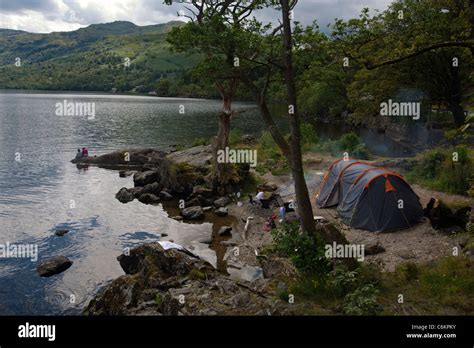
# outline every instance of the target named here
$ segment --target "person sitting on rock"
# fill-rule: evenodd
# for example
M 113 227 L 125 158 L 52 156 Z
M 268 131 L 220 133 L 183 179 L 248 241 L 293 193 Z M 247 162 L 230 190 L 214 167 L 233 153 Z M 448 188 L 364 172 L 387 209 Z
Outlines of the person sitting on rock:
M 88 157 L 88 152 L 87 148 L 83 147 L 82 150 L 82 157 Z
M 82 153 L 80 147 L 77 151 L 75 159 L 76 158 L 77 159 L 82 158 Z
M 271 194 L 267 192 L 262 191 L 258 191 L 257 196 L 256 194 L 256 199 L 261 203 L 261 207 L 265 209 L 269 209 L 270 207 L 270 198 Z

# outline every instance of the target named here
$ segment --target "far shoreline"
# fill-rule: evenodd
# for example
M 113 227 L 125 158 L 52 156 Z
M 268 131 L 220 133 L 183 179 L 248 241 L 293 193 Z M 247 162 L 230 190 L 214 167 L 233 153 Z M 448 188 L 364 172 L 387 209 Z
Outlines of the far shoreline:
M 115 96 L 139 97 L 154 98 L 170 100 L 177 100 L 184 99 L 188 100 L 207 101 L 221 101 L 221 98 L 209 98 L 187 97 L 183 96 L 169 97 L 153 95 L 149 95 L 148 93 L 126 92 L 119 92 L 95 91 L 62 90 L 47 90 L 25 89 L 16 89 L 0 88 L 0 93 L 9 94 L 69 94 L 92 95 Z M 233 102 L 255 104 L 254 100 L 241 100 L 237 99 Z

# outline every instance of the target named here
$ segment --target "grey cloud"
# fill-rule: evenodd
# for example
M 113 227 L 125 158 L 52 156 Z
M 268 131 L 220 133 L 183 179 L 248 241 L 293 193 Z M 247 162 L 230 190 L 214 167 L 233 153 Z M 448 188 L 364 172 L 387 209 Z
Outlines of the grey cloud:
M 328 24 L 333 23 L 335 18 L 345 19 L 358 17 L 361 11 L 364 7 L 368 7 L 372 12 L 376 9 L 382 10 L 386 9 L 391 0 L 300 0 L 295 8 L 294 19 L 304 25 L 310 25 L 316 20 L 321 30 L 328 31 Z M 263 10 L 258 13 L 256 17 L 260 20 L 270 22 L 275 22 L 280 19 L 280 12 L 273 10 Z
M 41 12 L 51 12 L 59 10 L 56 3 L 54 0 L 0 0 L 0 12 L 4 13 L 20 13 L 26 10 L 31 10 Z
M 124 10 L 124 3 L 118 0 L 111 5 L 111 12 L 104 11 L 92 3 L 85 7 L 79 6 L 80 0 L 61 0 L 68 10 L 60 9 L 54 0 L 0 0 L 0 11 L 8 24 L 8 17 L 13 14 L 26 16 L 24 10 L 33 10 L 42 15 L 48 23 L 35 24 L 30 22 L 29 30 L 35 26 L 44 31 L 46 27 L 50 27 L 53 32 L 57 23 L 66 24 L 66 27 L 77 28 L 77 25 L 84 26 L 92 24 L 122 20 L 131 21 L 138 25 L 156 24 L 178 19 L 177 12 L 184 9 L 185 4 L 175 3 L 171 5 L 165 5 L 162 0 L 135 0 L 133 8 Z M 316 19 L 322 30 L 328 31 L 327 27 L 328 23 L 332 23 L 336 17 L 345 19 L 358 16 L 363 7 L 367 7 L 372 10 L 377 9 L 384 10 L 391 0 L 300 0 L 295 10 L 295 19 L 304 25 L 309 25 Z M 277 22 L 280 17 L 280 13 L 272 8 L 259 11 L 255 14 L 258 19 L 265 22 Z M 97 4 L 101 4 L 101 0 L 97 0 Z M 120 11 L 112 11 L 119 8 Z

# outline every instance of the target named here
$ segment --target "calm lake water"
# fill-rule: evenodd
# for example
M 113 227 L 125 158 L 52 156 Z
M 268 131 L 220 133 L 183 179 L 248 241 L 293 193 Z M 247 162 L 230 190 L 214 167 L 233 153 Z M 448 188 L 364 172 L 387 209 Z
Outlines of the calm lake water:
M 120 178 L 116 171 L 92 167 L 81 169 L 70 163 L 78 147 L 88 147 L 91 155 L 99 155 L 127 147 L 154 147 L 169 151 L 171 144 L 191 145 L 195 138 L 209 138 L 217 133 L 217 114 L 221 108 L 221 101 L 188 99 L 70 93 L 51 93 L 0 91 L 0 246 L 8 244 L 38 246 L 38 261 L 22 258 L 0 258 L 0 315 L 61 314 L 78 314 L 100 287 L 123 273 L 116 258 L 127 247 L 132 247 L 146 242 L 159 240 L 161 232 L 177 243 L 194 247 L 194 252 L 208 261 L 221 267 L 222 250 L 215 251 L 195 241 L 215 231 L 218 225 L 207 222 L 200 224 L 187 224 L 170 219 L 161 206 L 147 206 L 136 200 L 125 205 L 114 198 L 120 187 L 133 187 L 132 177 Z M 234 103 L 234 109 L 242 111 L 232 122 L 232 127 L 240 129 L 243 133 L 259 135 L 262 129 L 262 121 L 255 106 L 248 103 Z M 67 271 L 49 278 L 41 278 L 36 271 L 38 262 L 55 255 L 65 255 L 75 263 Z M 65 102 L 95 103 L 95 119 L 85 116 L 56 116 L 56 104 Z M 317 129 L 321 136 L 336 136 L 344 130 L 338 126 L 332 127 L 321 125 Z M 61 238 L 55 235 L 56 229 L 66 229 L 71 231 Z M 386 146 L 386 140 L 374 144 Z M 72 294 L 76 302 L 71 303 Z
M 39 247 L 38 261 L 15 258 L 0 258 L 0 315 L 41 314 L 78 314 L 89 301 L 99 287 L 123 273 L 116 258 L 124 248 L 159 239 L 159 233 L 167 233 L 176 243 L 195 246 L 199 255 L 215 263 L 216 253 L 194 239 L 211 234 L 211 223 L 187 224 L 170 219 L 161 206 L 148 206 L 135 201 L 124 205 L 114 198 L 120 187 L 133 187 L 132 177 L 119 178 L 117 171 L 96 168 L 80 169 L 70 163 L 78 147 L 87 146 L 91 155 L 98 155 L 126 147 L 156 147 L 168 150 L 170 144 L 191 144 L 196 137 L 208 137 L 216 134 L 217 120 L 215 116 L 222 106 L 219 101 L 91 94 L 0 92 L 0 244 L 33 244 Z M 37 262 L 54 255 L 65 255 L 75 262 L 67 271 L 49 278 L 42 278 L 36 273 Z M 233 126 L 241 129 L 244 133 L 257 134 L 261 131 L 261 121 L 256 109 L 251 104 L 235 103 L 234 109 L 247 110 L 233 121 Z M 85 116 L 55 116 L 56 102 L 95 102 L 95 119 L 90 120 Z M 62 237 L 55 236 L 56 229 L 69 229 L 69 233 Z M 179 113 L 180 105 L 184 106 L 184 114 Z M 72 294 L 76 303 L 71 303 Z

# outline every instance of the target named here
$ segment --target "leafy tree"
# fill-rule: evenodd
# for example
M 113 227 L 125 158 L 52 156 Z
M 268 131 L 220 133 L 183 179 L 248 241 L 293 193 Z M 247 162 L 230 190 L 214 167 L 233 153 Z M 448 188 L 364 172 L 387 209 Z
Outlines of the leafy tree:
M 457 67 L 453 66 L 452 55 L 449 60 L 442 57 L 455 49 L 464 60 L 462 64 L 466 67 L 472 66 L 472 55 L 474 51 L 474 2 L 466 0 L 399 0 L 392 3 L 386 11 L 370 17 L 368 9 L 364 9 L 359 18 L 344 21 L 339 19 L 333 25 L 333 37 L 346 57 L 354 64 L 363 69 L 370 71 L 383 67 L 395 66 L 402 71 L 400 63 L 407 63 L 406 68 L 424 67 L 423 71 L 431 78 L 426 86 L 433 96 L 446 102 L 457 125 L 462 125 L 464 118 L 461 93 L 465 93 L 466 78 L 460 78 L 461 73 Z M 440 86 L 438 81 L 446 81 L 448 86 L 435 93 L 435 89 Z M 372 78 L 376 73 L 362 72 L 359 76 Z M 378 84 L 382 89 L 389 84 L 379 82 Z M 386 75 L 379 71 L 378 76 Z M 405 77 L 412 74 L 413 69 Z M 367 95 L 368 99 L 374 95 Z M 418 64 L 412 65 L 417 60 Z
M 218 129 L 214 144 L 214 161 L 215 175 L 214 184 L 215 188 L 225 192 L 225 188 L 232 175 L 228 165 L 217 161 L 217 152 L 224 149 L 228 146 L 231 120 L 236 114 L 232 109 L 232 101 L 236 94 L 241 80 L 238 75 L 239 62 L 236 60 L 238 47 L 245 47 L 242 27 L 253 10 L 261 6 L 262 1 L 223 1 L 211 0 L 201 1 L 193 0 L 185 7 L 189 14 L 183 15 L 191 20 L 187 24 L 173 29 L 168 36 L 168 41 L 176 51 L 185 52 L 197 51 L 204 57 L 194 70 L 194 75 L 206 84 L 210 83 L 214 84 L 222 99 L 223 104 L 221 112 L 218 116 Z M 171 4 L 168 0 L 164 3 Z

